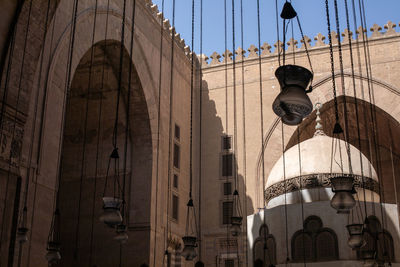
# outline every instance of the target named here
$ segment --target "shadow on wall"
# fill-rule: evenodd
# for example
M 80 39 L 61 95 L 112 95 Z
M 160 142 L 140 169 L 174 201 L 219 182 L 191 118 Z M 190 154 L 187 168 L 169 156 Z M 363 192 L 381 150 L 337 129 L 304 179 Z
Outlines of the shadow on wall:
M 239 252 L 239 261 L 247 266 L 247 249 L 248 245 L 247 234 L 247 221 L 246 216 L 254 213 L 254 208 L 252 199 L 246 193 L 246 178 L 244 172 L 243 153 L 244 155 L 242 124 L 243 123 L 241 114 L 237 112 L 238 122 L 237 120 L 238 137 L 243 140 L 238 140 L 237 151 L 239 155 L 235 155 L 233 133 L 233 108 L 229 107 L 229 130 L 225 129 L 221 118 L 218 114 L 215 101 L 212 99 L 213 95 L 218 95 L 219 99 L 224 99 L 222 91 L 218 91 L 209 92 L 207 81 L 202 81 L 202 105 L 203 109 L 202 114 L 202 140 L 203 144 L 202 157 L 203 171 L 202 180 L 202 206 L 207 207 L 207 211 L 202 211 L 203 215 L 201 225 L 208 227 L 206 236 L 203 230 L 202 241 L 203 260 L 206 265 L 215 266 L 225 266 L 227 260 L 231 259 L 227 255 L 232 254 L 235 249 L 231 247 L 228 241 L 237 240 L 237 244 Z M 235 185 L 239 193 L 243 218 L 242 225 L 243 238 L 236 239 L 226 233 L 230 229 L 224 222 L 223 213 L 224 205 L 229 202 L 233 202 L 233 193 L 235 189 Z M 237 166 L 238 168 L 237 183 L 235 183 L 234 171 Z M 232 99 L 228 102 L 233 104 L 233 92 L 229 91 L 228 97 Z M 241 88 L 237 87 L 237 95 L 241 94 Z M 238 257 L 231 257 L 236 263 Z M 236 105 L 240 105 L 239 98 Z

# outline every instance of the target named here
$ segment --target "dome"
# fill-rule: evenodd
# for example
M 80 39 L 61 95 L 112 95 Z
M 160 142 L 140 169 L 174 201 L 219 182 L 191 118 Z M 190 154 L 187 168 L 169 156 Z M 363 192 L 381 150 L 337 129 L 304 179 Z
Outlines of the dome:
M 321 104 L 317 103 L 316 107 L 317 111 L 316 127 L 316 131 L 313 137 L 302 142 L 292 147 L 286 151 L 274 165 L 267 179 L 265 187 L 265 196 L 269 208 L 285 204 L 291 204 L 304 202 L 325 201 L 330 200 L 333 195 L 330 184 L 330 180 L 333 176 L 354 175 L 354 186 L 357 188 L 364 188 L 367 195 L 358 194 L 358 198 L 375 201 L 378 199 L 379 186 L 378 179 L 376 172 L 368 158 L 355 147 L 342 140 L 328 136 L 323 132 L 320 117 L 320 112 Z M 351 166 L 352 172 L 349 167 L 349 156 L 350 154 Z M 332 145 L 334 145 L 333 158 L 332 162 Z M 282 167 L 285 159 L 285 169 Z
M 285 152 L 285 172 L 286 180 L 296 177 L 317 174 L 327 174 L 331 173 L 342 174 L 350 174 L 349 167 L 349 162 L 347 152 L 347 143 L 341 139 L 336 146 L 337 150 L 336 151 L 331 170 L 331 155 L 333 138 L 322 134 L 318 134 L 311 138 L 300 143 L 301 174 L 300 171 L 299 144 L 295 145 Z M 371 178 L 376 181 L 378 181 L 376 172 L 369 160 L 355 147 L 350 145 L 351 166 L 355 176 L 362 176 Z M 277 183 L 285 181 L 283 165 L 283 156 L 281 156 L 272 169 L 268 177 L 266 184 L 266 189 Z M 343 166 L 343 170 L 342 172 L 341 166 Z

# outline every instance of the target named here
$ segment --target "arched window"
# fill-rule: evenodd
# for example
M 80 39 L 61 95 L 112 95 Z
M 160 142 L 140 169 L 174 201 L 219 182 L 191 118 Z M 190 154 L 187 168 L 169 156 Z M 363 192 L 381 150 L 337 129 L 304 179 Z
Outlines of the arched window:
M 313 248 L 312 236 L 307 233 L 303 233 L 302 229 L 293 236 L 292 241 L 292 256 L 293 260 L 298 261 L 303 261 L 305 258 L 307 262 L 313 260 L 313 252 L 312 248 Z
M 338 246 L 337 237 L 333 230 L 328 228 L 324 228 L 322 222 L 320 218 L 316 216 L 309 216 L 304 223 L 304 230 L 300 230 L 295 233 L 292 238 L 292 258 L 294 262 L 302 262 L 305 260 L 306 262 L 325 261 L 334 260 L 338 259 Z
M 275 238 L 271 235 L 269 233 L 268 227 L 265 225 L 261 225 L 259 232 L 259 237 L 255 240 L 253 248 L 254 248 L 253 253 L 254 267 L 268 267 L 271 265 L 276 264 L 276 247 Z
M 366 244 L 357 253 L 358 259 L 362 259 L 363 253 L 367 252 L 371 252 L 375 253 L 377 262 L 386 262 L 394 260 L 394 246 L 393 239 L 390 233 L 384 229 L 382 229 L 379 219 L 374 216 L 368 216 L 368 222 L 367 226 L 364 230 L 364 235 L 363 233 L 364 240 Z
M 316 253 L 316 257 L 318 261 L 333 260 L 337 259 L 336 238 L 336 234 L 329 230 L 323 230 L 317 234 L 315 240 Z

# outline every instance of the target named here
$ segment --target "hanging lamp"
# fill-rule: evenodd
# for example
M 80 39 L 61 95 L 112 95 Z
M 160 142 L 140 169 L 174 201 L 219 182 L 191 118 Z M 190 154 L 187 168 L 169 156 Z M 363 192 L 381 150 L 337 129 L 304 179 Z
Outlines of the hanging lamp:
M 47 249 L 47 253 L 45 257 L 50 266 L 51 265 L 52 265 L 59 262 L 61 260 L 60 245 L 60 212 L 58 208 L 57 207 L 53 215 L 51 227 L 50 232 L 48 237 L 47 246 L 46 251 Z
M 26 225 L 27 219 L 27 209 L 26 204 L 23 209 L 21 223 L 20 228 L 19 226 L 17 230 L 16 241 L 19 243 L 24 243 L 28 241 L 28 237 L 27 234 L 29 230 Z
M 186 231 L 185 236 L 182 237 L 182 242 L 183 240 L 184 247 L 181 253 L 182 257 L 184 257 L 186 261 L 192 261 L 196 256 L 197 258 L 197 253 L 196 251 L 197 245 L 196 226 L 193 229 L 193 223 L 196 225 L 196 219 L 194 207 L 192 198 L 190 196 L 190 199 L 187 204 L 187 212 L 186 227 Z
M 109 159 L 107 171 L 104 191 L 106 191 L 107 186 L 107 182 L 109 175 L 110 166 L 113 162 L 114 168 L 114 196 L 106 196 L 105 192 L 102 199 L 103 201 L 103 211 L 100 217 L 100 221 L 111 227 L 114 227 L 122 223 L 123 219 L 121 214 L 120 209 L 122 203 L 122 199 L 118 198 L 115 191 L 120 189 L 116 189 L 118 183 L 119 177 L 118 171 L 119 165 L 119 159 L 118 148 L 115 147 L 112 152 Z
M 353 249 L 359 249 L 365 245 L 366 243 L 363 237 L 363 224 L 351 224 L 346 226 L 347 229 L 349 234 L 348 245 Z
M 63 167 L 62 154 L 63 156 L 63 139 L 64 135 L 61 133 L 59 136 L 59 154 L 57 163 L 57 167 L 58 173 L 56 179 L 56 183 L 54 203 L 53 204 L 55 208 L 53 215 L 47 242 L 46 250 L 47 250 L 45 257 L 49 265 L 50 266 L 57 263 L 61 260 L 60 245 L 61 242 L 60 237 L 60 214 L 59 203 L 61 179 Z M 65 86 L 65 95 L 62 107 L 63 112 L 62 117 L 62 129 L 65 129 L 67 120 L 66 117 L 66 108 L 68 105 L 70 98 L 70 94 L 71 88 L 70 88 L 72 72 L 72 61 L 74 54 L 74 50 L 76 30 L 77 19 L 78 9 L 79 0 L 74 0 L 73 4 L 72 17 L 71 29 L 70 36 L 70 45 L 68 53 L 67 76 Z
M 285 49 L 286 35 L 286 20 L 290 20 L 297 17 L 297 21 L 304 40 L 304 38 L 299 20 L 296 12 L 290 2 L 286 1 L 282 10 L 281 17 L 283 20 L 283 60 L 283 65 L 279 67 L 275 72 L 275 75 L 278 80 L 281 90 L 280 94 L 276 98 L 272 104 L 272 108 L 275 114 L 281 118 L 284 124 L 291 125 L 297 125 L 301 123 L 303 119 L 311 113 L 313 108 L 310 98 L 306 95 L 312 91 L 312 87 L 311 85 L 313 77 L 313 73 L 309 70 L 301 66 L 295 65 L 286 65 L 285 62 L 286 53 Z M 307 45 L 306 46 L 306 51 L 309 61 L 311 69 L 312 69 L 311 63 L 308 52 Z M 280 49 L 279 44 L 277 49 Z
M 124 205 L 124 195 L 125 181 L 121 189 L 120 182 L 120 175 L 119 173 L 120 169 L 118 147 L 118 135 L 119 113 L 122 85 L 122 77 L 124 52 L 125 36 L 126 5 L 127 0 L 123 0 L 123 15 L 121 27 L 121 34 L 119 63 L 118 82 L 116 101 L 114 128 L 112 138 L 112 142 L 113 150 L 109 158 L 106 176 L 106 178 L 103 196 L 103 212 L 99 219 L 110 227 L 115 227 L 123 222 L 123 217 L 120 212 L 121 204 Z M 107 182 L 110 177 L 113 181 L 113 190 L 112 194 L 108 193 L 109 195 L 106 194 L 107 188 Z M 111 164 L 113 167 L 114 171 L 112 175 L 110 173 Z M 125 159 L 126 161 L 126 154 Z
M 330 180 L 332 187 L 332 192 L 335 193 L 330 202 L 332 208 L 336 209 L 338 214 L 349 214 L 351 209 L 356 205 L 356 201 L 353 195 L 355 192 L 353 184 L 354 184 L 354 177 L 350 176 L 338 176 L 330 178 Z
M 239 235 L 241 231 L 242 220 L 243 220 L 241 209 L 241 205 L 238 191 L 236 189 L 233 194 L 234 199 L 233 203 L 234 207 L 233 215 L 231 218 L 231 224 L 230 229 L 231 235 L 235 237 Z
M 376 252 L 372 250 L 364 250 L 366 251 L 361 251 L 361 258 L 364 260 L 363 267 L 375 267 L 376 265 L 376 261 L 375 256 L 376 258 Z
M 332 172 L 332 168 L 335 155 L 334 151 L 337 147 L 340 154 L 340 168 L 342 171 L 342 175 L 334 175 L 330 180 L 334 195 L 330 203 L 332 208 L 336 209 L 338 214 L 349 214 L 350 212 L 356 204 L 356 202 L 353 196 L 356 192 L 354 186 L 354 177 L 351 164 L 350 145 L 346 140 L 348 136 L 344 136 L 344 132 L 339 122 L 339 116 L 337 96 L 336 88 L 334 60 L 332 38 L 330 22 L 329 5 L 327 0 L 325 1 L 326 9 L 327 26 L 328 30 L 329 44 L 332 85 L 335 113 L 335 123 L 333 131 L 331 158 L 331 174 Z M 344 175 L 343 170 L 343 164 L 340 144 L 341 146 L 341 141 L 340 137 L 342 137 L 346 144 L 346 155 L 347 153 L 349 171 L 348 174 Z M 345 123 L 347 120 L 347 114 L 345 114 Z M 342 69 L 342 60 L 340 65 Z
M 122 224 L 116 226 L 116 231 L 117 235 L 114 238 L 114 240 L 118 241 L 120 244 L 124 244 L 128 241 L 129 237 L 127 233 L 127 229 L 126 225 Z
M 186 225 L 185 234 L 182 238 L 183 243 L 184 247 L 181 254 L 185 259 L 187 261 L 193 261 L 197 256 L 196 247 L 197 249 L 197 225 L 195 209 L 193 202 L 192 196 L 193 174 L 193 137 L 192 133 L 193 127 L 193 102 L 194 80 L 194 41 L 194 30 L 195 6 L 195 2 L 196 1 L 192 0 L 192 42 L 191 65 L 191 78 L 190 101 L 190 149 L 189 172 L 190 179 L 189 192 L 189 200 L 187 204 Z

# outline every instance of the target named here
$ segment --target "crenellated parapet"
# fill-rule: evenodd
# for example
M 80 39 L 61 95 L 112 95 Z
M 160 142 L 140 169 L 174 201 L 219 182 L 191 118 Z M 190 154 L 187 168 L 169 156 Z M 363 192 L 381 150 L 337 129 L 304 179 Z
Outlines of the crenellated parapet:
M 161 27 L 161 25 L 163 25 L 164 33 L 165 33 L 171 37 L 171 39 L 173 38 L 178 47 L 180 47 L 189 60 L 191 60 L 191 50 L 189 46 L 185 44 L 185 39 L 181 38 L 180 34 L 176 32 L 175 28 L 171 26 L 170 20 L 165 18 L 163 13 L 159 11 L 158 5 L 154 4 L 151 0 L 144 0 L 145 5 L 149 10 Z M 207 62 L 204 63 L 207 64 Z
M 371 34 L 368 37 L 368 30 L 360 26 L 356 31 L 355 36 L 353 32 L 346 29 L 340 34 L 340 42 L 344 45 L 348 45 L 350 39 L 351 42 L 362 41 L 366 38 L 369 40 L 374 40 L 393 37 L 400 36 L 400 32 L 396 32 L 396 24 L 390 21 L 382 27 L 374 23 L 369 30 Z M 283 46 L 282 41 L 279 41 L 272 45 L 265 43 L 261 46 L 261 52 L 256 45 L 251 45 L 247 50 L 240 47 L 234 52 L 236 56 L 236 61 L 243 61 L 258 58 L 260 54 L 264 58 L 276 56 L 278 55 L 278 51 L 282 52 Z M 287 52 L 304 52 L 306 47 L 311 51 L 323 48 L 327 48 L 329 45 L 329 38 L 319 33 L 313 38 L 314 42 L 311 46 L 311 38 L 305 35 L 303 39 L 299 41 L 292 38 L 288 40 L 285 47 Z M 201 58 L 203 67 L 210 67 L 232 63 L 232 59 L 233 53 L 228 50 L 221 55 L 216 52 L 213 53 L 209 58 L 203 55 Z M 332 43 L 336 47 L 339 43 L 339 35 L 335 31 L 331 31 Z

